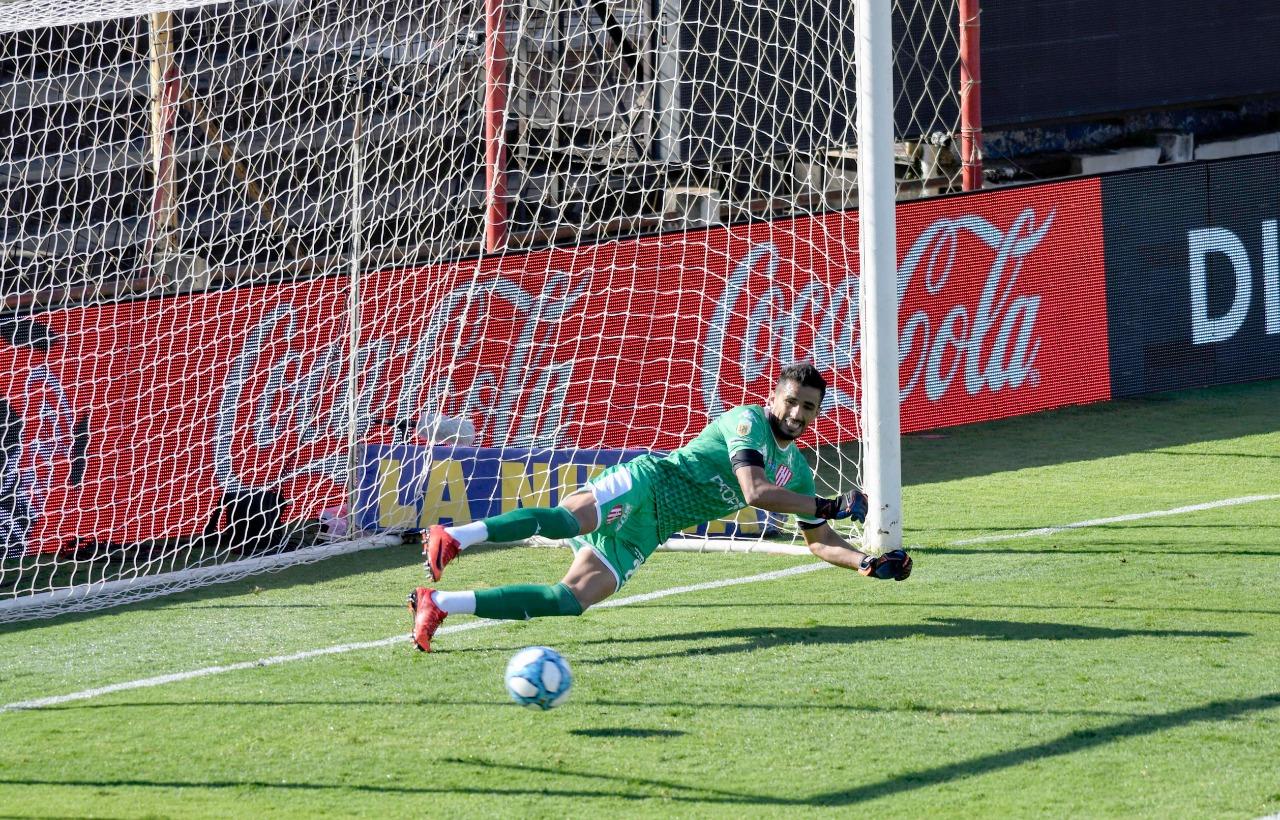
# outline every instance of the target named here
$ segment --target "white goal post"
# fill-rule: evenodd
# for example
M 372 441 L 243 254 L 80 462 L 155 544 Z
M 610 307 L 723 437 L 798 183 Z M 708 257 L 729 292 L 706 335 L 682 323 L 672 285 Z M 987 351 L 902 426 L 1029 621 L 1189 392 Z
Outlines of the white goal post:
M 726 5 L 705 0 L 232 0 L 103 0 L 74 4 L 61 0 L 0 5 L 0 109 L 4 206 L 0 224 L 0 621 L 101 607 L 396 541 L 437 520 L 466 520 L 523 505 L 552 503 L 610 462 L 680 446 L 730 406 L 762 402 L 784 363 L 811 360 L 830 383 L 823 417 L 805 444 L 823 495 L 862 485 L 873 499 L 864 542 L 875 552 L 901 545 L 895 201 L 961 189 L 957 0 L 751 0 Z M 790 524 L 750 511 L 672 541 L 672 548 L 795 549 Z
M 860 201 L 860 244 L 863 400 L 861 410 L 864 459 L 862 485 L 871 503 L 864 529 L 864 547 L 879 553 L 902 547 L 902 502 L 900 440 L 898 309 L 893 116 L 891 0 L 859 0 L 855 35 L 857 39 L 858 156 Z

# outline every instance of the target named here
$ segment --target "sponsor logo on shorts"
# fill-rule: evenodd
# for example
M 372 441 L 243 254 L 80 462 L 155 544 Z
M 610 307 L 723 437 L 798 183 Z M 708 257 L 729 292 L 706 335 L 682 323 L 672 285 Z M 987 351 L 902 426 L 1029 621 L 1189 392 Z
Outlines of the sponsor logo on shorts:
M 631 553 L 633 560 L 631 567 L 625 572 L 623 580 L 629 580 L 634 574 L 640 565 L 644 563 L 645 559 L 644 555 L 640 551 L 627 546 L 627 551 Z
M 623 526 L 633 510 L 633 506 L 629 504 L 620 504 L 615 506 L 606 514 L 605 523 L 611 525 L 616 522 L 619 526 Z

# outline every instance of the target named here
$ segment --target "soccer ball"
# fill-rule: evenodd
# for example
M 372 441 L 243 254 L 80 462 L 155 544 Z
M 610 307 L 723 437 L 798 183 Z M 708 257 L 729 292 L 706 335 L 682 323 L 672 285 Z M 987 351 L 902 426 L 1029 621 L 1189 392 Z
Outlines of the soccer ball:
M 506 669 L 505 680 L 507 690 L 515 702 L 530 708 L 545 710 L 556 707 L 565 701 L 572 685 L 572 675 L 566 660 L 553 649 L 542 646 L 524 648 L 510 659 Z

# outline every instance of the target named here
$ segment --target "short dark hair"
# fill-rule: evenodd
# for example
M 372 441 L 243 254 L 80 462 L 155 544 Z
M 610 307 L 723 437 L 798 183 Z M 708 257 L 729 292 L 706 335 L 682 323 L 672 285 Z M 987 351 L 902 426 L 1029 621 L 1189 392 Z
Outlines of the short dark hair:
M 792 381 L 801 386 L 815 388 L 824 396 L 828 385 L 820 372 L 813 364 L 806 362 L 799 362 L 785 366 L 781 371 L 778 382 Z

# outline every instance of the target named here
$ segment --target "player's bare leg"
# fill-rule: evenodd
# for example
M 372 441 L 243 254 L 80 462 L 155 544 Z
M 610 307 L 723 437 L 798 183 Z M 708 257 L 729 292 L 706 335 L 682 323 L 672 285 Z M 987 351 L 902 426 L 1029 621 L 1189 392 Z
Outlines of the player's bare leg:
M 617 581 L 612 571 L 591 549 L 584 548 L 579 550 L 561 583 L 569 589 L 584 610 L 603 601 L 617 591 Z
M 590 490 L 584 488 L 576 491 L 565 497 L 562 501 L 560 506 L 572 513 L 579 523 L 579 534 L 585 534 L 593 532 L 598 528 L 599 522 L 596 499 Z

